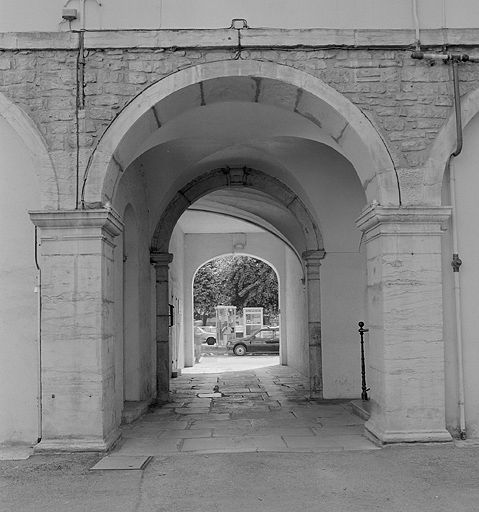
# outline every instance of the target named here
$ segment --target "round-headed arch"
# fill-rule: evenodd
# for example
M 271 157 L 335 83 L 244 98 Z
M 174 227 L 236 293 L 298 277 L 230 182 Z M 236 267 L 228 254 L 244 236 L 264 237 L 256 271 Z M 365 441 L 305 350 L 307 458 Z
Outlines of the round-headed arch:
M 201 64 L 176 72 L 153 84 L 126 106 L 105 132 L 93 154 L 85 173 L 82 200 L 85 204 L 98 206 L 112 200 L 119 178 L 144 141 L 167 121 L 186 109 L 230 99 L 268 104 L 283 108 L 305 117 L 319 126 L 334 142 L 335 146 L 353 165 L 363 186 L 368 201 L 375 199 L 383 205 L 399 205 L 398 183 L 394 166 L 383 140 L 365 115 L 350 101 L 316 77 L 291 67 L 270 62 L 225 60 L 216 62 Z M 178 101 L 169 101 L 175 94 Z
M 151 247 L 152 252 L 159 253 L 167 253 L 172 232 L 179 219 L 189 206 L 205 195 L 213 191 L 231 186 L 229 175 L 224 169 L 214 169 L 197 177 L 179 190 L 166 207 L 161 216 L 152 238 Z M 240 186 L 249 187 L 262 192 L 275 199 L 280 205 L 289 210 L 297 220 L 303 232 L 306 251 L 324 250 L 323 239 L 319 227 L 310 213 L 299 197 L 288 187 L 279 180 L 263 172 L 252 169 L 244 169 L 245 182 Z

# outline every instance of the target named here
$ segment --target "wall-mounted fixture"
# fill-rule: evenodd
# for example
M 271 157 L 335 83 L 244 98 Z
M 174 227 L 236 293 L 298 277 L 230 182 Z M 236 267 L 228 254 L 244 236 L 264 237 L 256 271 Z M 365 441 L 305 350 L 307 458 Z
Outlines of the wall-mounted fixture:
M 66 9 L 66 7 L 71 0 L 66 0 L 62 14 L 63 19 L 70 22 L 78 18 L 78 14 L 76 9 Z M 85 0 L 79 0 L 81 14 L 80 16 L 81 26 L 81 30 L 84 31 L 86 26 L 85 21 Z M 102 4 L 99 0 L 95 0 L 100 8 Z M 69 17 L 65 17 L 65 12 L 66 14 Z M 70 17 L 74 15 L 72 14 L 76 15 L 74 17 Z
M 229 28 L 231 29 L 235 29 L 239 30 L 240 29 L 248 29 L 249 27 L 246 19 L 240 18 L 233 18 L 231 24 Z
M 230 187 L 241 186 L 243 187 L 248 185 L 247 180 L 251 170 L 247 167 L 233 168 L 228 167 L 223 170 L 227 177 L 227 185 Z
M 62 11 L 62 17 L 65 21 L 69 21 L 70 22 L 76 20 L 78 16 L 77 9 L 66 9 L 65 7 Z
M 237 233 L 233 234 L 233 247 L 234 251 L 238 251 L 244 250 L 244 249 L 246 245 L 246 234 L 244 233 Z

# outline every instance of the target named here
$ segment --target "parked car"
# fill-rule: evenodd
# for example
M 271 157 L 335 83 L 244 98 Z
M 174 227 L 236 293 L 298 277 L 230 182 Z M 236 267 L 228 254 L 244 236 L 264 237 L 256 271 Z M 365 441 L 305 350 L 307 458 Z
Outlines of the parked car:
M 208 345 L 214 345 L 216 342 L 216 327 L 214 326 L 203 326 L 202 329 L 208 333 L 208 336 L 205 341 Z
M 248 353 L 275 353 L 279 354 L 279 327 L 265 327 L 255 331 L 251 334 L 247 336 L 229 341 L 226 345 L 228 352 L 238 356 L 243 356 Z

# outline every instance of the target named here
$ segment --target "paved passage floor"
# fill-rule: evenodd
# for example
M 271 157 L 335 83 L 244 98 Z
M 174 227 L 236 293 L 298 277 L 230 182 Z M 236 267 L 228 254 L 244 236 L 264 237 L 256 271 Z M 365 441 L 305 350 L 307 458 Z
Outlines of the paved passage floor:
M 380 449 L 363 436 L 363 420 L 352 414 L 348 400 L 316 401 L 310 399 L 307 379 L 291 368 L 279 365 L 279 358 L 274 356 L 251 356 L 239 357 L 206 352 L 198 365 L 184 370 L 181 376 L 172 380 L 172 401 L 154 409 L 134 423 L 122 427 L 123 441 L 111 454 L 122 456 L 153 456 L 186 453 L 279 452 L 313 452 Z

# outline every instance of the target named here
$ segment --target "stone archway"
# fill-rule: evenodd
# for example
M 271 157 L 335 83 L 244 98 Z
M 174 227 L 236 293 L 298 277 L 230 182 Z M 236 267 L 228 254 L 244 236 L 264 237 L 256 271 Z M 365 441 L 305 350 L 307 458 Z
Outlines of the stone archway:
M 352 163 L 361 181 L 368 201 L 376 200 L 383 205 L 399 205 L 400 201 L 397 176 L 389 152 L 376 130 L 364 114 L 342 95 L 317 78 L 306 73 L 286 66 L 256 61 L 222 61 L 191 67 L 173 74 L 153 84 L 126 106 L 102 137 L 89 163 L 84 175 L 81 201 L 84 206 L 99 207 L 111 201 L 120 176 L 135 156 L 145 140 L 162 125 L 164 112 L 178 111 L 178 107 L 170 105 L 161 112 L 161 103 L 181 90 L 186 96 L 189 88 L 193 88 L 190 95 L 180 102 L 190 108 L 221 100 L 215 96 L 214 87 L 207 87 L 213 80 L 238 81 L 249 81 L 241 92 L 243 101 L 267 103 L 285 108 L 318 124 L 328 136 L 331 144 Z
M 179 190 L 166 207 L 158 223 L 152 238 L 151 250 L 158 253 L 167 252 L 171 233 L 178 219 L 187 208 L 202 196 L 215 190 L 231 186 L 230 168 L 219 168 L 202 175 Z M 302 227 L 307 251 L 324 250 L 323 240 L 319 227 L 301 200 L 291 189 L 275 178 L 261 171 L 246 168 L 238 170 L 245 181 L 237 186 L 256 189 L 265 193 L 275 199 L 298 219 Z
M 151 246 L 151 261 L 156 271 L 156 332 L 157 354 L 157 392 L 159 398 L 167 393 L 169 386 L 168 362 L 170 358 L 169 349 L 168 312 L 168 267 L 174 256 L 168 253 L 170 238 L 176 223 L 189 206 L 206 194 L 217 189 L 229 187 L 250 187 L 266 193 L 291 212 L 302 227 L 307 250 L 301 255 L 304 269 L 308 300 L 308 332 L 309 368 L 311 391 L 313 395 L 322 396 L 322 366 L 320 288 L 320 261 L 325 254 L 321 232 L 314 219 L 299 197 L 282 182 L 261 171 L 245 168 L 237 170 L 236 176 L 241 178 L 238 183 L 232 183 L 231 168 L 213 170 L 200 176 L 179 190 L 164 210 L 153 235 Z

